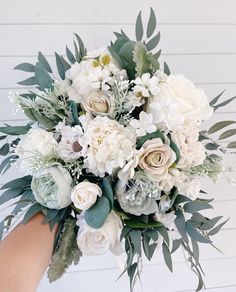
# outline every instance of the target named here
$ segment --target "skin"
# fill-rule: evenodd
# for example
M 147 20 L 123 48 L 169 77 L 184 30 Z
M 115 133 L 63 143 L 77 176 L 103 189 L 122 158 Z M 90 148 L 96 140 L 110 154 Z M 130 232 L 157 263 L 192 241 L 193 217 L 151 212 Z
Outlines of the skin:
M 45 216 L 41 213 L 36 214 L 26 225 L 20 224 L 3 239 L 0 243 L 0 292 L 32 292 L 36 291 L 37 286 L 49 264 L 52 255 L 54 239 L 57 228 L 56 226 L 51 232 L 48 224 L 41 224 Z

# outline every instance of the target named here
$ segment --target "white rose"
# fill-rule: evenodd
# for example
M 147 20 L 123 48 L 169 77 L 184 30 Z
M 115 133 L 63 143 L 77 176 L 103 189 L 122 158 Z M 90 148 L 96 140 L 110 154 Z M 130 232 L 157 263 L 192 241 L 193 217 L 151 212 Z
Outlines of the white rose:
M 99 229 L 94 229 L 87 225 L 84 219 L 79 219 L 78 221 L 79 229 L 77 237 L 77 243 L 79 248 L 83 254 L 88 256 L 99 255 L 106 253 L 109 250 L 118 256 L 122 253 L 121 245 L 119 240 L 122 227 L 121 219 L 112 211 L 108 216 L 104 225 Z
M 133 132 L 116 121 L 112 120 L 105 116 L 98 116 L 92 120 L 88 123 L 87 128 L 85 134 L 88 144 L 87 158 L 85 162 L 87 167 L 87 170 L 92 173 L 99 176 L 104 176 L 106 172 L 112 174 L 113 170 L 118 168 L 122 168 L 133 156 L 134 147 L 135 140 L 133 136 Z
M 71 195 L 71 199 L 75 206 L 77 208 L 81 210 L 86 210 L 93 206 L 95 203 L 97 199 L 97 197 L 101 197 L 102 193 L 102 191 L 98 185 L 96 184 L 85 181 L 76 185 L 73 189 Z
M 205 153 L 205 149 L 203 145 L 198 139 L 199 133 L 199 129 L 197 125 L 195 124 L 191 124 L 189 125 L 184 127 L 180 127 L 173 131 L 172 136 L 172 138 L 176 144 L 180 152 L 181 156 L 176 166 L 177 168 L 184 169 L 189 169 L 192 167 L 202 164 L 205 159 L 206 155 Z
M 140 168 L 144 170 L 147 174 L 148 175 L 155 180 L 159 181 L 168 174 L 168 169 L 172 166 L 176 159 L 176 155 L 174 151 L 171 149 L 169 145 L 163 143 L 161 139 L 159 138 L 155 138 L 147 141 L 143 144 L 142 149 L 143 151 L 141 152 L 140 157 L 139 164 Z
M 108 115 L 112 113 L 114 109 L 114 102 L 113 98 L 108 92 L 96 91 L 92 91 L 85 99 L 84 103 L 83 101 L 83 106 L 85 110 L 86 111 L 91 113 L 95 115 L 101 114 L 104 115 Z
M 186 79 L 183 75 L 174 75 L 172 74 L 166 78 L 166 82 L 162 82 L 159 84 L 160 92 L 156 94 L 153 98 L 150 98 L 150 102 L 147 106 L 147 113 L 152 113 L 155 118 L 155 122 L 158 124 L 164 123 L 168 128 L 172 130 L 180 125 L 187 125 L 192 122 L 201 122 L 209 118 L 212 114 L 214 110 L 210 107 L 205 93 L 202 89 L 196 88 L 194 84 L 190 80 Z
M 32 180 L 31 187 L 36 201 L 42 205 L 50 209 L 61 209 L 66 207 L 71 204 L 71 192 L 73 185 L 73 181 L 68 171 L 60 165 L 58 164 L 38 172 L 34 175 Z
M 184 183 L 180 185 L 178 189 L 179 189 L 179 193 L 181 193 L 183 195 L 188 197 L 193 200 L 197 199 L 199 195 L 201 188 L 201 184 L 199 179 L 197 178 L 192 178 L 194 179 L 188 178 Z
M 57 142 L 54 138 L 52 133 L 40 128 L 34 128 L 29 130 L 29 132 L 21 138 L 21 140 L 15 149 L 15 153 L 19 156 L 19 164 L 23 171 L 30 174 L 40 168 L 40 162 L 42 158 L 49 157 L 55 155 L 57 146 Z

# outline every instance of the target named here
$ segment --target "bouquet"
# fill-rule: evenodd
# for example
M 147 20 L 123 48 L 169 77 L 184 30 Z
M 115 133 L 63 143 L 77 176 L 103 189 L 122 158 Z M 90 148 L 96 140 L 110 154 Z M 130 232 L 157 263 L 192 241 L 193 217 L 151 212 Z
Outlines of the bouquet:
M 145 28 L 142 22 L 141 12 L 137 17 L 135 29 L 136 40 L 131 40 L 123 31 L 114 33 L 116 38 L 108 47 L 92 51 L 87 51 L 81 39 L 76 33 L 74 39 L 74 53 L 66 46 L 66 55 L 55 54 L 57 73 L 53 74 L 53 70 L 44 55 L 39 52 L 36 64 L 22 63 L 14 68 L 29 73 L 30 77 L 18 84 L 36 88 L 23 93 L 11 92 L 8 97 L 30 119 L 26 125 L 18 126 L 3 125 L 0 129 L 0 140 L 4 143 L 0 150 L 0 155 L 6 156 L 0 165 L 0 170 L 3 175 L 14 164 L 24 172 L 24 176 L 3 184 L 0 205 L 12 200 L 10 213 L 0 224 L 1 239 L 14 223 L 14 219 L 22 216 L 23 223 L 27 223 L 36 213 L 41 212 L 46 216 L 43 222 L 53 228 L 55 224 L 59 225 L 55 241 L 53 256 L 48 271 L 49 282 L 59 279 L 71 263 L 78 264 L 81 256 L 101 255 L 109 250 L 117 256 L 126 253 L 127 258 L 124 270 L 129 275 L 131 292 L 141 270 L 141 259 L 143 255 L 150 261 L 155 251 L 161 249 L 166 264 L 172 272 L 172 255 L 180 246 L 184 250 L 193 270 L 199 279 L 198 291 L 203 287 L 202 270 L 199 260 L 199 243 L 212 244 L 211 237 L 219 231 L 226 221 L 220 223 L 221 217 L 209 218 L 200 212 L 213 206 L 201 188 L 200 177 L 207 176 L 215 182 L 223 169 L 222 156 L 236 146 L 236 142 L 231 142 L 224 148 L 219 142 L 235 134 L 235 129 L 226 129 L 215 141 L 214 136 L 219 131 L 236 123 L 236 121 L 222 121 L 213 125 L 207 130 L 199 130 L 202 122 L 209 119 L 216 110 L 233 101 L 234 97 L 220 103 L 221 93 L 209 103 L 205 93 L 182 75 L 173 74 L 166 63 L 162 66 L 160 60 L 161 50 L 156 49 L 160 39 L 160 32 L 156 32 L 156 18 L 152 8 L 149 19 Z

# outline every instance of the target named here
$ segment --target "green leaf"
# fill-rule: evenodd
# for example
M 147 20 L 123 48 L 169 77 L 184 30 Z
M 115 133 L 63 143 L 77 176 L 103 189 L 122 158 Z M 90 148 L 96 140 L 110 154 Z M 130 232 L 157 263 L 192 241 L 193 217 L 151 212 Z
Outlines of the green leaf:
M 220 135 L 218 139 L 221 140 L 228 138 L 234 135 L 236 135 L 236 129 L 232 129 L 228 130 L 224 132 Z
M 176 156 L 176 160 L 175 163 L 179 163 L 178 162 L 181 156 L 179 148 L 177 146 L 171 138 L 170 139 L 170 145 L 171 149 L 175 152 Z
M 214 208 L 210 204 L 203 201 L 198 200 L 194 200 L 196 201 L 189 202 L 184 205 L 184 208 L 185 212 L 191 213 L 195 213 L 202 210 L 206 209 L 210 209 Z
M 171 73 L 169 67 L 165 61 L 164 63 L 164 73 L 169 76 Z
M 162 132 L 158 131 L 155 131 L 155 132 L 148 134 L 146 134 L 146 135 L 139 138 L 137 144 L 136 148 L 139 150 L 143 145 L 146 141 L 156 138 L 160 138 L 164 143 L 165 139 L 165 138 Z
M 80 123 L 78 116 L 78 108 L 76 103 L 74 102 L 76 101 L 71 100 L 69 101 L 67 102 L 69 103 L 67 103 L 72 115 L 72 118 L 75 125 L 79 125 Z
M 163 254 L 165 262 L 170 271 L 173 272 L 173 268 L 171 255 L 170 251 L 168 247 L 165 243 L 166 242 L 163 242 L 162 247 Z
M 178 205 L 182 203 L 191 201 L 191 199 L 185 196 L 179 194 L 176 199 L 175 201 L 175 205 Z
M 31 218 L 44 209 L 45 207 L 39 204 L 40 203 L 36 203 L 34 204 L 29 208 L 25 214 L 23 219 L 22 222 L 23 224 L 27 224 Z
M 222 107 L 230 103 L 236 99 L 236 96 L 233 97 L 219 104 L 214 106 L 214 111 L 218 110 L 217 109 Z
M 37 83 L 35 77 L 33 77 L 35 76 L 31 77 L 19 82 L 17 82 L 17 84 L 22 85 L 29 86 L 38 84 Z
M 205 145 L 205 149 L 212 151 L 217 150 L 219 147 L 219 145 L 215 143 L 208 143 Z
M 214 104 L 217 103 L 219 99 L 225 92 L 225 90 L 223 91 L 213 99 L 210 101 L 210 106 L 216 105 Z
M 156 18 L 153 8 L 150 9 L 150 14 L 147 27 L 147 36 L 148 38 L 151 37 L 154 32 L 156 28 Z
M 175 224 L 180 234 L 185 242 L 189 242 L 186 230 L 186 224 L 184 216 L 182 211 L 181 210 L 177 210 L 175 213 L 176 215 Z
M 157 241 L 158 237 L 158 234 L 157 230 L 153 229 L 147 229 L 145 232 L 145 233 L 148 237 L 154 241 Z
M 9 143 L 7 143 L 3 145 L 0 149 L 0 154 L 1 156 L 5 156 L 9 153 L 10 147 Z
M 118 54 L 113 48 L 114 47 L 108 47 L 108 49 L 110 53 L 115 61 L 118 67 L 123 68 L 124 66 L 123 62 Z
M 8 135 L 22 135 L 27 134 L 29 130 L 32 127 L 28 124 L 25 126 L 10 126 L 0 127 L 0 132 L 1 132 Z
M 212 228 L 216 225 L 219 220 L 223 218 L 222 216 L 220 216 L 207 220 L 206 221 L 206 222 L 201 225 L 200 228 L 202 230 L 208 230 Z
M 157 32 L 159 33 L 155 36 L 149 41 L 148 42 L 146 45 L 147 50 L 150 51 L 154 49 L 155 49 L 158 44 L 160 40 L 160 32 Z
M 141 41 L 143 37 L 143 26 L 142 22 L 141 11 L 140 11 L 136 20 L 135 31 L 136 39 L 137 41 Z
M 211 127 L 208 131 L 208 134 L 212 134 L 228 126 L 236 123 L 236 121 L 228 120 L 229 121 L 224 121 L 218 122 Z
M 75 41 L 73 42 L 74 44 L 75 53 L 76 61 L 79 63 L 81 61 L 81 57 L 79 52 L 78 47 Z
M 171 191 L 170 196 L 171 201 L 170 204 L 170 209 L 172 207 L 178 195 L 178 189 L 174 187 Z
M 86 56 L 87 53 L 83 42 L 81 38 L 80 38 L 78 34 L 74 33 L 76 34 L 74 34 L 76 38 L 79 45 L 79 50 L 81 58 L 81 59 L 85 56 Z
M 160 233 L 167 245 L 169 245 L 169 236 L 167 230 L 168 229 L 164 226 L 159 226 L 161 227 L 157 227 L 157 231 Z
M 49 89 L 53 90 L 53 81 L 46 69 L 43 66 L 40 62 L 37 62 L 35 66 L 35 77 L 36 81 L 39 86 L 41 90 Z
M 151 56 L 147 51 L 145 47 L 142 43 L 141 44 L 140 42 L 135 45 L 133 55 L 133 59 L 136 65 L 135 67 L 136 75 L 136 76 L 140 76 L 145 73 L 151 73 L 153 65 Z M 159 62 L 157 62 L 158 64 L 159 67 Z
M 208 232 L 208 236 L 212 236 L 218 233 L 221 229 L 228 221 L 230 219 L 228 219 L 218 225 Z
M 129 227 L 137 229 L 142 228 L 156 228 L 162 226 L 163 226 L 163 224 L 159 222 L 156 221 L 156 222 L 143 223 L 143 222 L 133 219 L 124 219 L 124 223 Z
M 135 249 L 136 253 L 140 256 L 141 256 L 141 246 L 142 238 L 141 240 L 142 234 L 140 230 L 132 230 L 131 232 L 130 230 L 129 237 L 130 237 Z
M 20 195 L 21 195 L 22 191 L 22 189 L 9 189 L 7 190 L 1 194 L 0 199 L 0 204 L 3 204 L 8 201 L 13 199 Z
M 89 209 L 85 211 L 85 219 L 88 225 L 93 228 L 97 229 L 101 228 L 104 224 L 110 212 L 110 203 L 108 199 L 104 196 L 103 196 L 99 198 L 98 198 L 95 204 Z
M 103 195 L 103 196 L 107 197 L 108 201 L 109 199 L 110 204 L 110 208 L 113 209 L 114 203 L 114 195 L 112 185 L 111 187 L 111 182 L 109 177 L 106 177 L 102 179 L 101 187 Z
M 7 137 L 5 134 L 4 136 L 0 136 L 0 141 L 6 139 Z
M 236 141 L 232 141 L 234 142 L 230 142 L 229 145 L 228 143 L 226 147 L 230 149 L 232 148 L 236 148 Z
M 16 189 L 25 188 L 30 186 L 31 185 L 32 177 L 33 176 L 28 175 L 20 178 L 18 178 L 13 180 L 5 184 L 1 187 L 1 190 L 6 189 L 12 189 L 10 188 Z
M 182 239 L 175 239 L 177 240 L 173 240 L 171 253 L 173 253 L 179 248 L 182 243 Z
M 14 163 L 18 157 L 19 156 L 14 155 L 10 155 L 12 156 L 9 156 L 3 160 L 0 164 L 0 173 L 2 174 L 6 173 L 7 170 L 11 167 L 12 163 Z
M 196 241 L 192 239 L 191 238 L 192 246 L 192 247 L 194 258 L 196 262 L 196 264 L 199 264 L 199 246 L 197 242 L 198 241 Z
M 52 73 L 52 70 L 47 60 L 44 55 L 40 52 L 38 54 L 38 60 L 42 66 L 47 72 Z
M 78 264 L 79 260 L 81 256 L 81 253 L 78 247 L 76 239 L 77 235 L 76 224 L 76 220 L 67 219 L 64 224 L 62 232 L 61 232 L 58 246 L 53 255 L 52 258 L 47 274 L 48 274 L 49 281 L 50 283 L 59 279 L 66 271 L 69 266 L 73 263 Z
M 74 64 L 76 61 L 75 57 L 71 51 L 67 46 L 66 49 L 66 53 L 67 57 L 71 64 Z
M 56 53 L 55 52 L 56 62 L 57 68 L 59 75 L 63 81 L 64 79 L 65 81 L 65 74 L 66 70 L 65 69 L 64 64 L 61 57 Z
M 16 70 L 19 70 L 27 72 L 35 72 L 35 66 L 29 63 L 22 63 L 13 68 Z
M 157 53 L 153 54 L 153 57 L 158 60 L 161 55 L 161 51 L 162 53 L 161 48 Z
M 188 234 L 191 238 L 192 239 L 198 242 L 205 243 L 211 243 L 210 239 L 209 239 L 197 230 L 193 225 L 188 222 L 186 222 L 186 229 Z

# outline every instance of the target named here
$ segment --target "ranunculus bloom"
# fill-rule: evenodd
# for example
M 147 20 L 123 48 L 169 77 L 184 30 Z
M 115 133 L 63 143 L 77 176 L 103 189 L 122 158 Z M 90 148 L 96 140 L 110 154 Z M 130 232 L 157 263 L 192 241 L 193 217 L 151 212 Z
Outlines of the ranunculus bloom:
M 172 130 L 181 125 L 185 126 L 193 122 L 201 122 L 209 118 L 213 114 L 213 109 L 209 105 L 209 103 L 205 93 L 202 89 L 196 87 L 191 81 L 187 79 L 182 75 L 174 75 L 172 74 L 166 78 L 165 82 L 161 82 L 159 85 L 161 91 L 154 96 L 150 98 L 150 102 L 147 106 L 147 113 L 152 113 L 155 119 L 155 124 L 163 124 L 167 126 L 171 130 Z
M 112 113 L 114 108 L 113 99 L 111 95 L 107 92 L 97 91 L 92 91 L 85 99 L 84 103 L 83 101 L 83 106 L 85 110 L 86 111 L 91 113 L 94 115 L 99 115 L 97 114 L 104 115 L 108 115 Z
M 62 166 L 58 164 L 47 168 L 39 172 L 34 175 L 32 180 L 31 187 L 35 198 L 37 202 L 46 207 L 50 209 L 61 209 L 66 207 L 71 204 L 71 192 L 73 185 L 73 181 L 68 171 Z
M 154 138 L 156 139 L 149 140 L 145 142 L 142 146 L 143 150 L 140 155 L 140 159 L 139 164 L 140 168 L 144 170 L 150 177 L 157 181 L 159 181 L 168 174 L 168 169 L 172 166 L 176 159 L 176 155 L 174 151 L 171 149 L 169 145 L 163 143 L 161 139 L 159 138 Z
M 101 228 L 97 229 L 91 228 L 82 217 L 78 221 L 79 229 L 77 237 L 77 243 L 79 248 L 83 254 L 88 256 L 99 255 L 106 253 L 109 250 L 115 254 L 115 255 L 119 255 L 123 252 L 121 247 L 120 240 L 119 241 L 122 225 L 120 218 L 112 211 L 108 216 L 105 223 Z
M 87 182 L 89 181 L 84 181 L 75 186 L 72 191 L 71 195 L 71 199 L 75 206 L 77 208 L 81 210 L 86 210 L 93 206 L 96 201 L 98 196 L 100 197 L 102 195 L 102 191 L 98 185 L 93 183 Z

